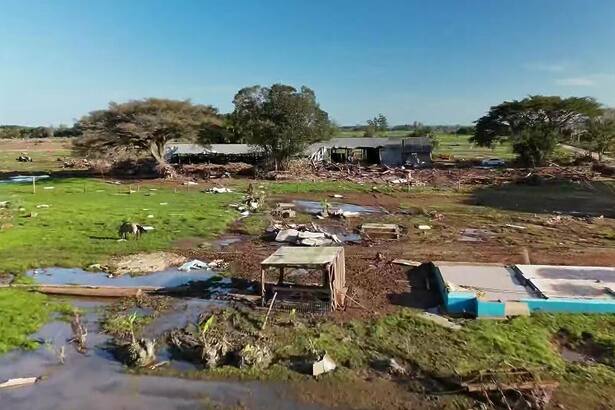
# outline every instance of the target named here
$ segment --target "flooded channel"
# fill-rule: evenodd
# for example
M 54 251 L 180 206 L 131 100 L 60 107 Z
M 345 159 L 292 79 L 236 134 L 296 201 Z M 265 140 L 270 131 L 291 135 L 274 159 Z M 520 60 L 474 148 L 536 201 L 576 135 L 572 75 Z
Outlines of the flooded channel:
M 175 268 L 140 276 L 132 276 L 126 275 L 110 277 L 105 272 L 90 272 L 74 268 L 48 268 L 46 269 L 39 269 L 27 272 L 27 275 L 33 278 L 40 284 L 53 285 L 72 285 L 95 286 L 141 287 L 175 287 L 195 281 L 205 281 L 219 275 L 214 271 L 208 270 L 199 270 L 187 272 L 180 271 Z
M 370 206 L 366 206 L 344 203 L 332 202 L 328 205 L 333 209 L 339 209 L 344 212 L 350 212 L 362 214 L 373 214 L 384 213 L 384 209 Z M 318 201 L 304 200 L 294 200 L 293 202 L 298 212 L 299 211 L 315 215 L 321 213 L 324 209 L 322 203 Z
M 171 377 L 135 375 L 127 372 L 125 367 L 118 362 L 107 348 L 111 337 L 100 332 L 99 321 L 102 310 L 110 301 L 78 298 L 69 301 L 82 311 L 82 323 L 88 330 L 86 354 L 79 353 L 70 343 L 72 332 L 70 324 L 63 321 L 54 321 L 42 327 L 32 338 L 40 342 L 42 347 L 32 351 L 16 350 L 0 356 L 0 380 L 23 377 L 41 377 L 38 382 L 30 386 L 1 390 L 0 395 L 1 408 L 16 410 L 51 409 L 134 409 L 153 410 L 209 408 L 290 409 L 316 409 L 320 407 L 295 402 L 282 384 L 255 382 L 199 381 Z M 177 299 L 175 308 L 157 318 L 144 329 L 144 335 L 160 335 L 172 328 L 185 326 L 188 322 L 197 320 L 200 313 L 217 304 L 209 300 L 197 299 Z M 199 371 L 192 363 L 172 360 L 167 350 L 161 347 L 157 353 L 160 361 L 171 360 L 170 366 L 179 371 Z

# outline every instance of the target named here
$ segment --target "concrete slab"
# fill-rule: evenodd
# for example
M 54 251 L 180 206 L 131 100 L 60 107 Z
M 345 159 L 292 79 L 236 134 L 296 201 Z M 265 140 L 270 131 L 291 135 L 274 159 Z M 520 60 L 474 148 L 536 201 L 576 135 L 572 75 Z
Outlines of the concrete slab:
M 536 296 L 533 292 L 522 283 L 522 279 L 518 277 L 514 269 L 503 265 L 495 264 L 480 264 L 445 262 L 435 262 L 434 264 L 439 271 L 444 281 L 451 291 L 461 291 L 466 290 L 475 292 L 478 299 L 492 301 L 517 301 L 522 299 L 531 298 Z
M 561 298 L 598 299 L 604 299 L 615 300 L 615 296 L 613 292 L 615 288 L 615 268 L 611 267 L 592 267 L 584 266 L 580 267 L 572 266 L 540 265 L 516 265 L 516 268 L 522 277 L 526 279 L 532 286 L 539 290 L 542 295 L 548 299 Z

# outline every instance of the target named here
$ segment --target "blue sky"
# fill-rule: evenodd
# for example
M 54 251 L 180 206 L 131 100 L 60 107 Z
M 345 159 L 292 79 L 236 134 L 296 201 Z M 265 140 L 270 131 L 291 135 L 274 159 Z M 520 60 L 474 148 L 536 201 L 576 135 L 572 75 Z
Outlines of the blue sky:
M 493 105 L 506 99 L 521 98 L 529 94 L 593 96 L 605 104 L 615 106 L 615 0 L 426 0 L 422 1 L 306 0 L 236 0 L 232 1 L 180 0 L 20 1 L 0 0 L 0 124 L 48 125 L 69 124 L 89 111 L 105 107 L 109 101 L 123 101 L 153 96 L 182 99 L 214 105 L 224 112 L 231 111 L 234 92 L 245 86 L 281 82 L 297 86 L 306 85 L 314 89 L 321 104 L 339 124 L 359 124 L 382 111 L 392 123 L 471 123 Z

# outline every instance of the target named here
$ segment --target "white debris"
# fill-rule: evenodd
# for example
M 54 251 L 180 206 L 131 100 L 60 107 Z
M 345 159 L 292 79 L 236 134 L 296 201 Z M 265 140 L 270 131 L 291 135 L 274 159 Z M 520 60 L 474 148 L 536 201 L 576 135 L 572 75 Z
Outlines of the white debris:
M 240 214 L 242 217 L 246 217 L 250 215 L 250 212 L 246 210 L 246 211 L 241 212 Z
M 35 207 L 37 208 L 48 208 L 51 206 L 47 204 L 40 204 Z
M 211 187 L 213 188 L 209 188 L 206 192 L 211 193 L 231 193 L 232 191 L 231 189 L 224 187 Z
M 158 205 L 165 206 L 169 204 L 166 202 L 162 202 Z
M 431 226 L 427 225 L 419 225 L 416 227 L 420 230 L 430 230 L 432 229 Z
M 42 188 L 45 190 L 52 190 L 56 188 L 53 186 L 47 186 Z
M 298 238 L 299 232 L 298 230 L 294 229 L 281 229 L 277 234 L 275 240 L 275 241 L 280 242 L 296 242 Z
M 443 316 L 428 312 L 422 312 L 420 316 L 422 318 L 443 327 L 450 329 L 454 331 L 460 330 L 462 328 L 460 324 L 455 323 Z
M 147 214 L 147 218 L 152 219 L 150 218 L 154 218 L 154 215 L 153 214 L 149 214 L 148 216 Z
M 185 263 L 178 268 L 178 270 L 186 272 L 193 270 L 209 269 L 208 265 L 204 262 L 197 259 L 193 260 Z
M 360 216 L 360 214 L 359 212 L 347 211 L 343 211 L 341 215 L 345 218 L 358 217 Z
M 388 366 L 388 372 L 394 375 L 402 376 L 406 375 L 407 371 L 404 367 L 399 364 L 395 359 L 391 358 L 389 361 Z
M 0 208 L 7 208 L 9 203 L 9 201 L 0 201 Z
M 210 269 L 221 269 L 225 267 L 226 267 L 227 264 L 225 263 L 223 259 L 215 259 L 207 264 L 207 267 Z
M 1 383 L 0 384 L 0 388 L 20 387 L 21 386 L 30 385 L 35 383 L 40 379 L 37 377 L 28 377 L 24 378 L 19 378 L 9 379 Z
M 298 245 L 314 247 L 330 245 L 334 242 L 330 239 L 322 237 L 323 238 L 309 238 L 301 239 L 296 242 Z
M 321 232 L 316 232 L 305 231 L 301 232 L 297 232 L 296 238 L 300 239 L 304 239 L 325 238 L 325 233 Z
M 341 199 L 339 198 L 343 198 L 343 195 L 339 194 L 335 194 L 331 195 L 331 197 Z
M 524 226 L 510 224 L 506 224 L 505 226 L 510 228 L 524 230 L 528 228 Z
M 335 369 L 336 365 L 332 358 L 326 353 L 325 353 L 321 360 L 317 361 L 313 363 L 313 369 L 312 367 L 313 376 L 317 376 L 322 374 L 327 373 Z
M 198 183 L 193 181 L 186 181 L 182 184 L 185 185 L 198 185 Z

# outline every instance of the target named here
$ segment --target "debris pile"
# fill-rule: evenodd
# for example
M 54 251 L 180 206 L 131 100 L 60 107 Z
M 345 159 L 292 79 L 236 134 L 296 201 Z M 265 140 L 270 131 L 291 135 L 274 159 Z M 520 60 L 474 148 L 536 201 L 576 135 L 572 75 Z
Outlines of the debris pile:
M 239 368 L 255 368 L 262 369 L 270 366 L 272 359 L 272 352 L 266 344 L 262 343 L 247 343 L 239 353 Z
M 362 166 L 357 164 L 347 164 L 317 162 L 309 164 L 302 163 L 300 172 L 291 172 L 292 179 L 319 180 L 330 180 L 349 181 L 362 184 L 382 184 L 407 188 L 427 186 L 441 186 L 458 187 L 462 185 L 483 185 L 500 184 L 512 182 L 532 184 L 558 180 L 564 180 L 576 182 L 585 182 L 593 179 L 598 169 L 593 170 L 588 166 L 562 167 L 552 164 L 550 166 L 532 169 L 522 168 L 488 169 L 475 167 L 408 169 L 404 167 L 392 167 L 381 165 Z M 280 175 L 276 174 L 279 180 Z
M 156 359 L 155 350 L 157 341 L 143 338 L 138 339 L 134 338 L 128 343 L 120 344 L 116 346 L 115 353 L 116 357 L 123 363 L 130 367 L 145 367 L 154 363 Z
M 308 225 L 302 224 L 288 224 L 276 223 L 267 228 L 266 233 L 277 242 L 281 242 L 293 244 L 301 246 L 327 246 L 343 242 L 334 234 L 329 233 L 319 226 L 313 223 Z
M 173 329 L 168 336 L 168 341 L 174 355 L 200 364 L 207 368 L 213 368 L 225 365 L 231 365 L 243 368 L 254 368 L 263 369 L 269 367 L 272 361 L 273 355 L 269 347 L 268 341 L 260 335 L 253 323 L 253 319 L 244 312 L 225 310 L 224 311 L 211 313 L 208 317 L 202 319 L 199 323 L 191 324 L 182 329 Z
M 251 183 L 249 184 L 247 192 L 240 203 L 229 204 L 230 207 L 234 208 L 239 211 L 242 217 L 246 217 L 250 215 L 250 213 L 254 212 L 263 207 L 265 202 L 265 192 L 262 190 L 256 191 Z
M 61 162 L 63 168 L 76 168 L 85 169 L 90 168 L 91 164 L 89 160 L 85 158 L 80 159 L 70 158 L 57 158 L 57 162 Z
M 470 375 L 466 380 L 459 383 L 460 388 L 484 401 L 493 408 L 502 408 L 515 409 L 519 408 L 542 409 L 547 407 L 555 390 L 560 386 L 558 381 L 543 380 L 533 372 L 523 369 L 506 369 L 479 373 L 475 375 Z
M 188 164 L 179 166 L 179 170 L 182 174 L 204 179 L 228 178 L 233 175 L 244 176 L 254 176 L 254 166 L 246 163 L 236 162 L 230 162 L 225 164 Z
M 223 269 L 228 265 L 221 259 L 215 259 L 208 263 L 202 261 L 197 259 L 195 259 L 190 261 L 186 262 L 179 267 L 178 270 L 186 272 L 190 272 L 192 270 L 204 270 Z
M 234 192 L 230 189 L 225 187 L 213 187 L 208 189 L 204 192 L 211 193 L 229 193 Z

